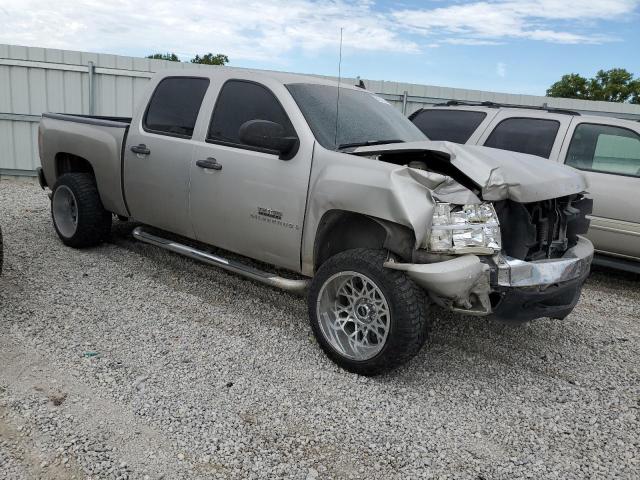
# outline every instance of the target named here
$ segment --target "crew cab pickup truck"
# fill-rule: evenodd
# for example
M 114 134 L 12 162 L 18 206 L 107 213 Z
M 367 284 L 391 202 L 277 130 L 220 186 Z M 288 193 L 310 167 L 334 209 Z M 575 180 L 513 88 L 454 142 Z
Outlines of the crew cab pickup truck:
M 424 345 L 434 304 L 458 312 L 518 322 L 544 317 L 565 318 L 575 306 L 592 260 L 593 244 L 579 235 L 587 230 L 591 202 L 582 196 L 587 187 L 584 176 L 575 169 L 527 155 L 486 148 L 428 141 L 418 128 L 383 99 L 365 90 L 314 77 L 226 68 L 208 71 L 165 72 L 151 79 L 144 102 L 131 119 L 44 113 L 39 129 L 42 187 L 50 187 L 53 225 L 63 243 L 80 249 L 107 240 L 114 215 L 141 223 L 132 232 L 137 239 L 292 292 L 307 292 L 310 323 L 319 344 L 330 358 L 347 370 L 369 376 L 408 361 Z
M 573 111 L 554 108 L 519 106 L 505 106 L 488 102 L 478 103 L 453 101 L 414 112 L 409 118 L 432 140 L 444 140 L 473 145 L 482 145 L 534 155 L 571 166 L 584 172 L 589 184 L 589 192 L 595 203 L 589 231 L 586 235 L 593 243 L 597 254 L 594 263 L 632 272 L 640 273 L 640 156 L 640 122 L 602 116 L 586 115 Z

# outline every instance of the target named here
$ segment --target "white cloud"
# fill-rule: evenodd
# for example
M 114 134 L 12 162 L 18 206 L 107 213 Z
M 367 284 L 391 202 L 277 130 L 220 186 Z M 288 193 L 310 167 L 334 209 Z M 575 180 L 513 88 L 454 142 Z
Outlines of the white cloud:
M 400 37 L 394 24 L 389 18 L 375 12 L 373 3 L 366 0 L 267 0 L 259 1 L 215 0 L 198 0 L 186 2 L 178 0 L 140 0 L 136 1 L 114 0 L 3 0 L 0 10 L 0 42 L 59 48 L 121 52 L 135 48 L 151 52 L 173 51 L 186 57 L 208 51 L 225 53 L 233 59 L 276 60 L 295 48 L 311 51 L 338 46 L 340 28 L 344 26 L 344 46 L 351 49 L 377 51 L 416 52 L 420 49 L 415 42 Z
M 440 41 L 444 43 L 455 45 L 481 46 L 488 45 L 499 45 L 503 43 L 497 41 L 491 40 L 486 40 L 474 38 L 446 38 Z
M 415 31 L 427 36 L 443 37 L 446 43 L 470 44 L 509 38 L 521 38 L 558 43 L 600 43 L 611 39 L 601 34 L 582 33 L 574 30 L 587 21 L 593 22 L 601 19 L 616 20 L 633 13 L 640 2 L 636 0 L 497 0 L 493 1 L 477 1 L 436 8 L 408 9 L 393 12 L 394 19 Z
M 344 26 L 344 44 L 346 51 L 370 51 L 412 53 L 446 44 L 461 45 L 498 45 L 515 38 L 558 43 L 599 43 L 610 39 L 606 35 L 593 33 L 583 28 L 588 23 L 592 26 L 602 19 L 613 20 L 625 19 L 635 12 L 640 0 L 482 0 L 460 1 L 437 8 L 401 9 L 397 7 L 382 9 L 372 0 L 94 0 L 0 0 L 0 43 L 119 53 L 138 52 L 174 52 L 186 59 L 202 52 L 225 53 L 233 60 L 267 60 L 272 63 L 281 62 L 297 50 L 314 53 L 327 48 L 337 49 L 340 28 Z
M 507 65 L 503 62 L 498 62 L 496 66 L 496 73 L 499 77 L 503 78 L 506 77 L 506 69 Z

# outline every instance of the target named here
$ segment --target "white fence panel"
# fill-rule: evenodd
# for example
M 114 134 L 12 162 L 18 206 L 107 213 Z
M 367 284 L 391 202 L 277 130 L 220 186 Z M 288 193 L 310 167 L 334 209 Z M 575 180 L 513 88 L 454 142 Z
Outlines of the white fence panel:
M 37 126 L 42 112 L 53 112 L 115 116 L 131 116 L 142 95 L 145 85 L 154 72 L 169 68 L 221 68 L 215 67 L 115 55 L 0 44 L 0 174 L 32 175 L 39 164 L 37 149 Z M 640 119 L 640 105 L 621 104 L 518 95 L 377 80 L 363 80 L 368 90 L 378 93 L 406 115 L 426 105 L 454 100 L 483 101 L 527 105 L 547 105 L 568 109 Z M 345 82 L 356 83 L 356 79 L 344 79 Z

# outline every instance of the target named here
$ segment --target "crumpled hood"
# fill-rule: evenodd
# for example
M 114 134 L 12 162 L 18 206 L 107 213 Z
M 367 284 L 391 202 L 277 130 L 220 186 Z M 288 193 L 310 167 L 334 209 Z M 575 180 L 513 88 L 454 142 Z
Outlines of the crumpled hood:
M 435 152 L 446 155 L 454 167 L 472 180 L 481 190 L 482 198 L 486 201 L 495 201 L 507 199 L 523 203 L 539 201 L 584 192 L 588 186 L 586 178 L 576 169 L 540 157 L 481 146 L 463 145 L 447 142 L 420 141 L 420 142 L 396 143 L 376 146 L 360 147 L 352 151 L 354 155 L 365 156 L 393 153 Z

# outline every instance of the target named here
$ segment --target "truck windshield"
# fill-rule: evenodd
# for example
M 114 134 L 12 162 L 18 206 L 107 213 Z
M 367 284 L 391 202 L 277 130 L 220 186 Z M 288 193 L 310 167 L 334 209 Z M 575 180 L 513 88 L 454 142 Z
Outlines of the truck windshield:
M 336 106 L 339 88 L 327 85 L 298 83 L 286 85 L 289 91 L 298 105 L 317 140 L 324 147 L 332 150 L 366 145 L 418 141 L 426 140 L 428 138 L 399 111 L 380 97 L 365 90 L 356 90 L 341 87 L 339 95 L 339 115 L 336 139 Z

